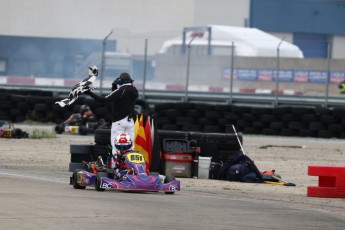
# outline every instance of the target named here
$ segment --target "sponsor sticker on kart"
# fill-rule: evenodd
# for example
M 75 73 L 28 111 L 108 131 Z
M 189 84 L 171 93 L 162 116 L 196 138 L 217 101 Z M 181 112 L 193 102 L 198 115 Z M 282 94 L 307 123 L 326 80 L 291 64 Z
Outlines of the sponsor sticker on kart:
M 169 190 L 171 191 L 175 191 L 173 192 L 178 191 L 177 187 L 173 185 L 171 185 L 170 187 L 169 185 Z
M 66 125 L 65 130 L 66 133 L 77 134 L 79 131 L 79 126 L 67 126 Z

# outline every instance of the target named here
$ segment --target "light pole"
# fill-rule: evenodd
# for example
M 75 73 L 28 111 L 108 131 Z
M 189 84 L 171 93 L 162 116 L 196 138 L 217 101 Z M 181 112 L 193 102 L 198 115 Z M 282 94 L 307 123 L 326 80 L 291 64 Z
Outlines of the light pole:
M 330 74 L 331 57 L 332 53 L 332 44 L 329 40 L 328 44 L 327 61 L 327 78 L 325 94 L 325 107 L 328 108 L 328 104 L 329 90 Z
M 109 34 L 103 39 L 102 48 L 101 66 L 100 85 L 100 94 L 102 94 L 103 80 L 103 76 L 105 64 L 105 55 L 106 41 L 108 38 L 113 32 L 113 30 L 111 30 Z
M 145 100 L 146 83 L 147 71 L 147 49 L 148 39 L 145 39 L 144 60 L 144 67 L 143 82 L 143 100 Z
M 276 90 L 275 95 L 276 93 L 275 98 L 275 107 L 279 106 L 278 105 L 278 97 L 279 91 L 278 93 L 279 87 L 279 79 L 280 63 L 280 46 L 284 40 L 285 38 L 284 36 L 279 43 L 277 47 L 277 60 L 276 77 Z
M 187 68 L 186 81 L 185 98 L 185 102 L 189 101 L 188 100 L 188 88 L 189 82 L 190 68 L 190 64 L 191 48 L 191 44 L 193 40 L 198 36 L 196 35 L 193 36 L 193 33 L 192 36 L 192 37 L 187 46 L 188 50 L 186 51 L 188 51 L 187 64 Z

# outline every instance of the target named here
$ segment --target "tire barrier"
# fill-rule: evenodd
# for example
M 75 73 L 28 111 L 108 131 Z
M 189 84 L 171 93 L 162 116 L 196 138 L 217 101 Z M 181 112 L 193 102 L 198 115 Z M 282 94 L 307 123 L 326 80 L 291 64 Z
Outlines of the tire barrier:
M 144 113 L 148 114 L 154 112 L 157 116 L 156 123 L 158 129 L 162 130 L 215 133 L 227 133 L 227 126 L 231 125 L 235 125 L 236 129 L 244 134 L 265 135 L 292 136 L 327 138 L 345 138 L 345 108 L 327 108 L 321 107 L 309 108 L 305 108 L 298 106 L 271 108 L 252 107 L 228 105 L 215 105 L 204 103 L 188 103 L 184 102 L 174 103 L 172 102 L 155 104 L 153 109 L 150 109 L 146 102 L 139 99 L 136 106 L 140 113 Z M 41 122 L 53 122 L 58 124 L 65 120 L 73 113 L 78 112 L 81 105 L 87 103 L 96 114 L 99 119 L 103 118 L 107 122 L 111 121 L 110 112 L 110 107 L 96 102 L 92 99 L 81 95 L 75 103 L 71 106 L 62 108 L 54 103 L 62 98 L 53 96 L 53 92 L 34 90 L 26 90 L 0 89 L 0 120 L 8 120 L 14 122 L 22 122 L 29 119 L 30 120 Z M 107 145 L 107 139 L 103 143 L 101 139 L 99 144 Z
M 345 108 L 325 108 L 317 107 L 313 108 L 293 107 L 263 108 L 228 105 L 217 105 L 194 103 L 190 103 L 187 107 L 185 102 L 181 103 L 165 103 L 155 105 L 154 111 L 157 115 L 157 128 L 162 130 L 181 131 L 190 131 L 212 133 L 227 133 L 232 131 L 226 127 L 234 125 L 238 131 L 244 134 L 284 136 L 294 136 L 324 138 L 345 138 Z

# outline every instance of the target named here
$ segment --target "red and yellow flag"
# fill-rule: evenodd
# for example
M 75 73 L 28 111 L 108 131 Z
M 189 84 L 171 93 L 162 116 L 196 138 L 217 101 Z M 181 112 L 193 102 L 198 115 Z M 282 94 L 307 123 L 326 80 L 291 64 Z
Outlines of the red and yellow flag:
M 138 129 L 135 128 L 135 144 L 134 149 L 142 153 L 147 163 L 147 166 L 149 170 L 152 158 L 152 141 L 151 137 L 150 124 L 146 122 L 150 119 L 146 119 L 145 125 L 144 123 L 144 119 L 143 115 L 140 115 L 137 126 L 138 126 Z

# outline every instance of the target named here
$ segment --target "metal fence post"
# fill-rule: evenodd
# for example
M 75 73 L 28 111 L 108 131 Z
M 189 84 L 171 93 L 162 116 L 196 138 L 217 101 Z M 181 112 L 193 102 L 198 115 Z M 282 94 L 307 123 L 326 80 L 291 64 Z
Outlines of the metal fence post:
M 113 32 L 113 30 L 111 30 L 109 34 L 103 39 L 102 48 L 101 66 L 100 85 L 100 93 L 102 96 L 103 81 L 103 77 L 105 65 L 105 55 L 106 41 L 108 38 Z
M 186 80 L 185 97 L 184 101 L 187 102 L 188 102 L 188 89 L 189 81 L 190 69 L 190 65 L 191 49 L 191 45 L 192 41 L 198 36 L 193 36 L 191 40 L 189 42 L 187 47 L 188 51 L 187 49 L 188 54 L 187 61 L 187 69 Z
M 275 99 L 275 103 L 274 107 L 277 107 L 278 106 L 278 102 L 279 86 L 279 79 L 280 63 L 280 46 L 285 38 L 284 36 L 279 43 L 277 47 L 277 60 L 276 77 L 276 86 Z
M 144 66 L 143 81 L 143 100 L 145 100 L 146 83 L 147 73 L 147 53 L 148 39 L 145 39 L 145 43 L 144 56 L 145 54 L 144 59 Z
M 329 90 L 330 74 L 330 68 L 331 60 L 332 48 L 332 44 L 329 40 L 328 44 L 327 57 L 327 78 L 325 94 L 325 106 L 327 109 L 328 105 Z

